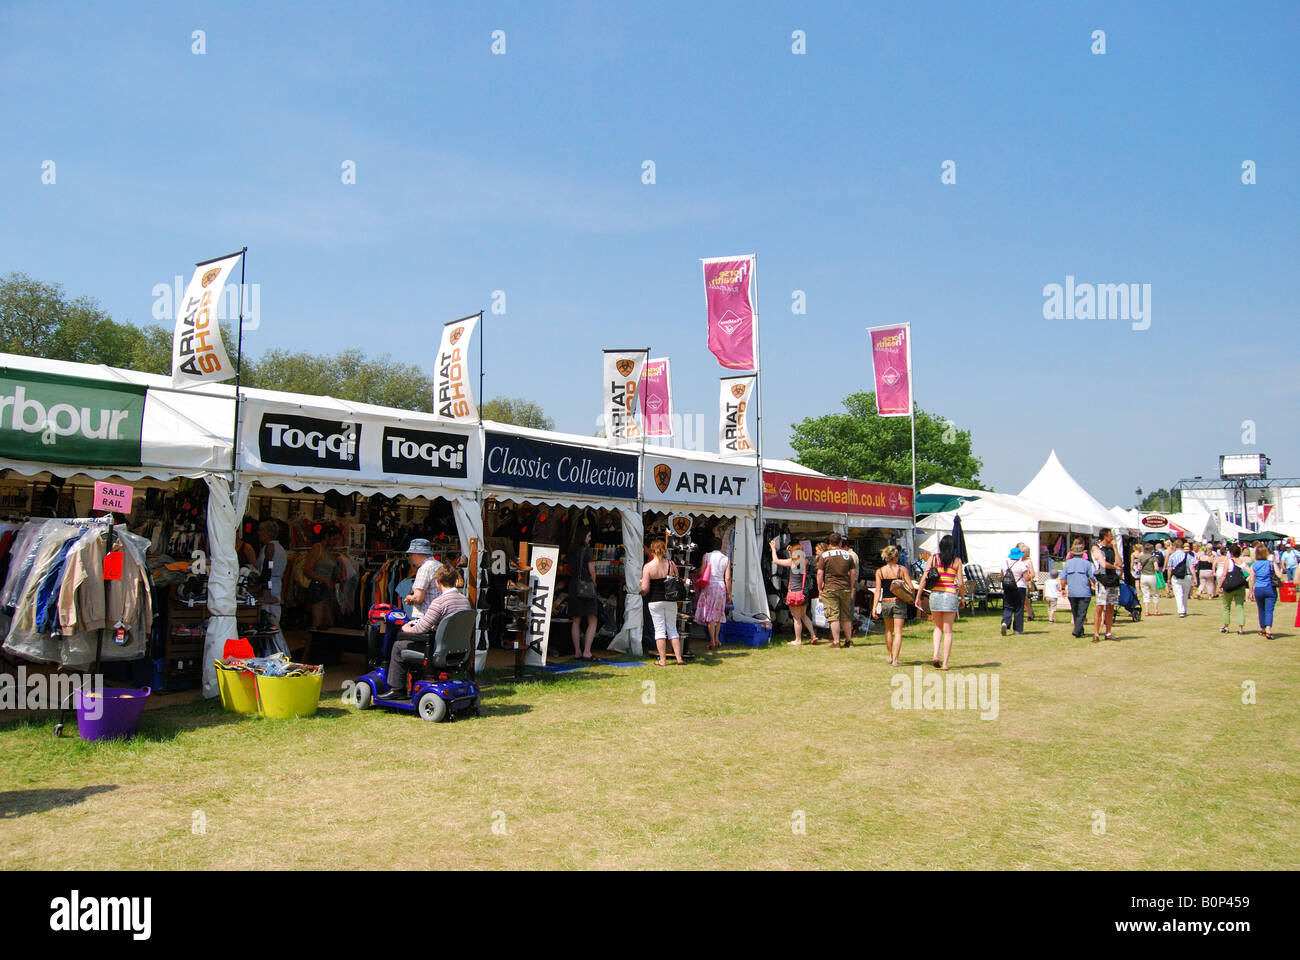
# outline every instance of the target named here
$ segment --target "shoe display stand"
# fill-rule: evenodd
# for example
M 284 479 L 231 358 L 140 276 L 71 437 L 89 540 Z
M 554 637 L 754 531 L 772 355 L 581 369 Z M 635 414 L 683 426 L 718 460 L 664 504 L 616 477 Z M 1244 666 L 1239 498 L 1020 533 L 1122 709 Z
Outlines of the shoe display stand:
M 689 563 L 696 545 L 692 540 L 691 531 L 679 536 L 670 529 L 665 534 L 665 545 L 668 559 L 675 565 L 686 590 L 686 597 L 678 602 L 677 625 L 682 644 L 682 655 L 684 660 L 691 659 L 693 655 L 690 650 L 690 626 L 694 611 L 696 597 L 694 583 L 696 567 Z

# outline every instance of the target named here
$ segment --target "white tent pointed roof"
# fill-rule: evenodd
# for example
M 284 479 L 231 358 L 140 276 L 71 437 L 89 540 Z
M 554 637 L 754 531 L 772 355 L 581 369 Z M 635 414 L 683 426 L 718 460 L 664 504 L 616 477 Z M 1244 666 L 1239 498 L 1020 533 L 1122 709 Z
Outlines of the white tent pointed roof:
M 1021 497 L 1056 508 L 1077 516 L 1098 528 L 1116 526 L 1117 517 L 1084 489 L 1062 465 L 1053 449 L 1048 458 L 1037 474 L 1020 493 Z M 1129 525 L 1125 527 L 1129 533 L 1135 533 L 1136 529 Z

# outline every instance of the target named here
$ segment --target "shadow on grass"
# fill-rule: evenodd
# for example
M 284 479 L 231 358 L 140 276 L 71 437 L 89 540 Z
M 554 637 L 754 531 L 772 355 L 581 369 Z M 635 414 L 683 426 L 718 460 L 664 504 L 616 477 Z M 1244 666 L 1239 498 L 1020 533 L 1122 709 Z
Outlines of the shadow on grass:
M 20 790 L 0 792 L 0 819 L 13 819 L 29 814 L 44 812 L 56 808 L 76 805 L 97 794 L 116 790 L 118 786 L 105 784 L 88 786 L 77 788 L 56 788 Z

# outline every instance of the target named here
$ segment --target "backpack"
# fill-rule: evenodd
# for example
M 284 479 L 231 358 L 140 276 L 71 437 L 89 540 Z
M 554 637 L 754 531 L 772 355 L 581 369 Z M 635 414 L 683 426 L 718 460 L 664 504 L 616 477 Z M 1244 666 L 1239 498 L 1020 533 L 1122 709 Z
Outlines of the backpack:
M 1014 563 L 1010 563 L 1004 568 L 1001 579 L 1003 594 L 1013 594 L 1019 590 L 1019 580 L 1013 571 Z
M 1187 575 L 1187 567 L 1188 557 L 1185 552 L 1182 558 L 1178 564 L 1171 570 L 1172 576 L 1176 579 L 1184 579 Z

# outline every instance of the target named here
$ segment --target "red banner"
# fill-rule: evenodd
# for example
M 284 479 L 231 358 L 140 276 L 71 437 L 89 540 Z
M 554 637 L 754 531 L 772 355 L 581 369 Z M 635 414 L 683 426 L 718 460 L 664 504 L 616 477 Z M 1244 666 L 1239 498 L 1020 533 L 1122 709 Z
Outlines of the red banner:
M 870 516 L 880 516 L 909 519 L 914 516 L 912 490 L 905 486 L 764 471 L 764 506 L 777 509 Z

